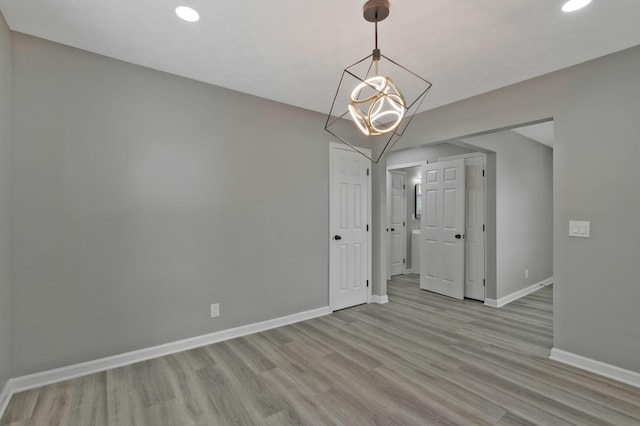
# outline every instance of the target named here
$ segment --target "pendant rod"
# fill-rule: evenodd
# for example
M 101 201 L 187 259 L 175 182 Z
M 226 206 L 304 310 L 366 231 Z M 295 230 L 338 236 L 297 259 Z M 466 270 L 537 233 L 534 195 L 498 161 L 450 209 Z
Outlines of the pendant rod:
M 379 21 L 382 21 L 388 17 L 389 13 L 389 0 L 368 0 L 363 7 L 363 15 L 366 21 L 375 23 L 375 49 L 373 52 L 373 60 L 377 62 L 380 58 L 380 52 L 378 48 L 378 30 L 377 25 Z
M 375 23 L 375 48 L 377 51 L 378 47 L 378 21 L 376 18 Z
M 376 19 L 374 24 L 375 28 L 375 42 L 374 59 L 373 57 L 375 64 L 375 75 L 378 76 L 379 74 L 378 63 L 379 65 L 379 59 L 378 38 L 378 20 L 376 15 Z

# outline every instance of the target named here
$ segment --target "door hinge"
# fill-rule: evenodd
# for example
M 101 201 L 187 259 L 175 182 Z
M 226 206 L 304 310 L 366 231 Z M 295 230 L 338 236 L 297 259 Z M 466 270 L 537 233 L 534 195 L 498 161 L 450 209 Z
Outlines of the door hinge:
M 403 189 L 406 189 L 406 185 L 404 183 L 403 185 Z
M 483 286 L 486 286 L 486 281 L 483 277 Z
M 367 170 L 367 176 L 369 176 L 369 168 L 365 169 Z
M 485 176 L 485 171 L 483 168 L 482 175 L 484 178 Z
M 485 232 L 485 224 L 483 224 L 483 232 Z
M 369 224 L 367 224 L 366 226 L 366 230 L 368 233 L 369 229 Z
M 403 227 L 406 226 L 406 222 L 404 220 L 403 223 Z
M 366 286 L 369 287 L 369 280 L 366 280 Z
M 406 262 L 406 259 L 403 258 L 403 264 L 407 263 Z

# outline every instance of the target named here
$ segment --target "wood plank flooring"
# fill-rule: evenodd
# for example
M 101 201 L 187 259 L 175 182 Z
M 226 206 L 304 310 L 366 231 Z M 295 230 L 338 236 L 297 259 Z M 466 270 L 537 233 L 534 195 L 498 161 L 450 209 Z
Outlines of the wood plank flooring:
M 548 359 L 552 341 L 552 287 L 547 287 L 497 310 L 472 300 L 459 301 L 419 290 L 417 275 L 397 276 L 388 285 L 390 303 L 383 305 L 363 305 L 305 322 L 16 394 L 1 421 L 0 425 L 254 425 L 422 425 L 429 424 L 462 425 L 564 425 L 640 425 L 640 390 Z

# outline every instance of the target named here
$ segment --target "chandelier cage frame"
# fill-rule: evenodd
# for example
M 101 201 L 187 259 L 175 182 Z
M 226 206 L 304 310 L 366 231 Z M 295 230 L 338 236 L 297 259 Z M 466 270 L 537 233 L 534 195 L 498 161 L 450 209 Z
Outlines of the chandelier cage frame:
M 364 8 L 364 16 L 367 21 L 375 23 L 375 48 L 371 54 L 354 63 L 343 70 L 325 125 L 325 130 L 360 154 L 376 164 L 390 151 L 404 133 L 432 86 L 432 83 L 379 52 L 378 45 L 377 23 L 388 16 L 388 1 L 385 8 L 385 0 L 369 0 Z M 377 120 L 378 115 L 382 116 L 390 114 L 377 114 L 385 102 L 390 105 L 395 111 L 390 110 L 398 119 L 389 126 L 389 121 Z M 365 89 L 369 96 L 364 99 L 358 98 Z M 363 123 L 356 123 L 360 116 L 370 120 Z M 367 155 L 361 148 L 371 149 L 372 155 Z M 371 83 L 375 80 L 386 84 L 376 86 Z M 382 141 L 380 150 L 376 149 L 376 141 Z M 361 111 L 361 106 L 369 106 L 369 110 Z M 365 131 L 378 130 L 382 126 L 382 131 L 375 133 Z M 353 109 L 359 108 L 355 114 L 348 109 Z M 380 152 L 376 156 L 373 152 Z

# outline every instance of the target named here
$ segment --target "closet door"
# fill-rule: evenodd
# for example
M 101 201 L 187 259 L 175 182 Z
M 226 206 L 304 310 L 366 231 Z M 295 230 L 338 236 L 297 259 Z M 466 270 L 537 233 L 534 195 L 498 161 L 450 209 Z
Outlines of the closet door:
M 465 168 L 463 159 L 452 160 L 428 164 L 423 168 L 422 184 L 421 247 L 421 261 L 420 288 L 459 299 L 464 299 L 464 256 L 465 208 Z

